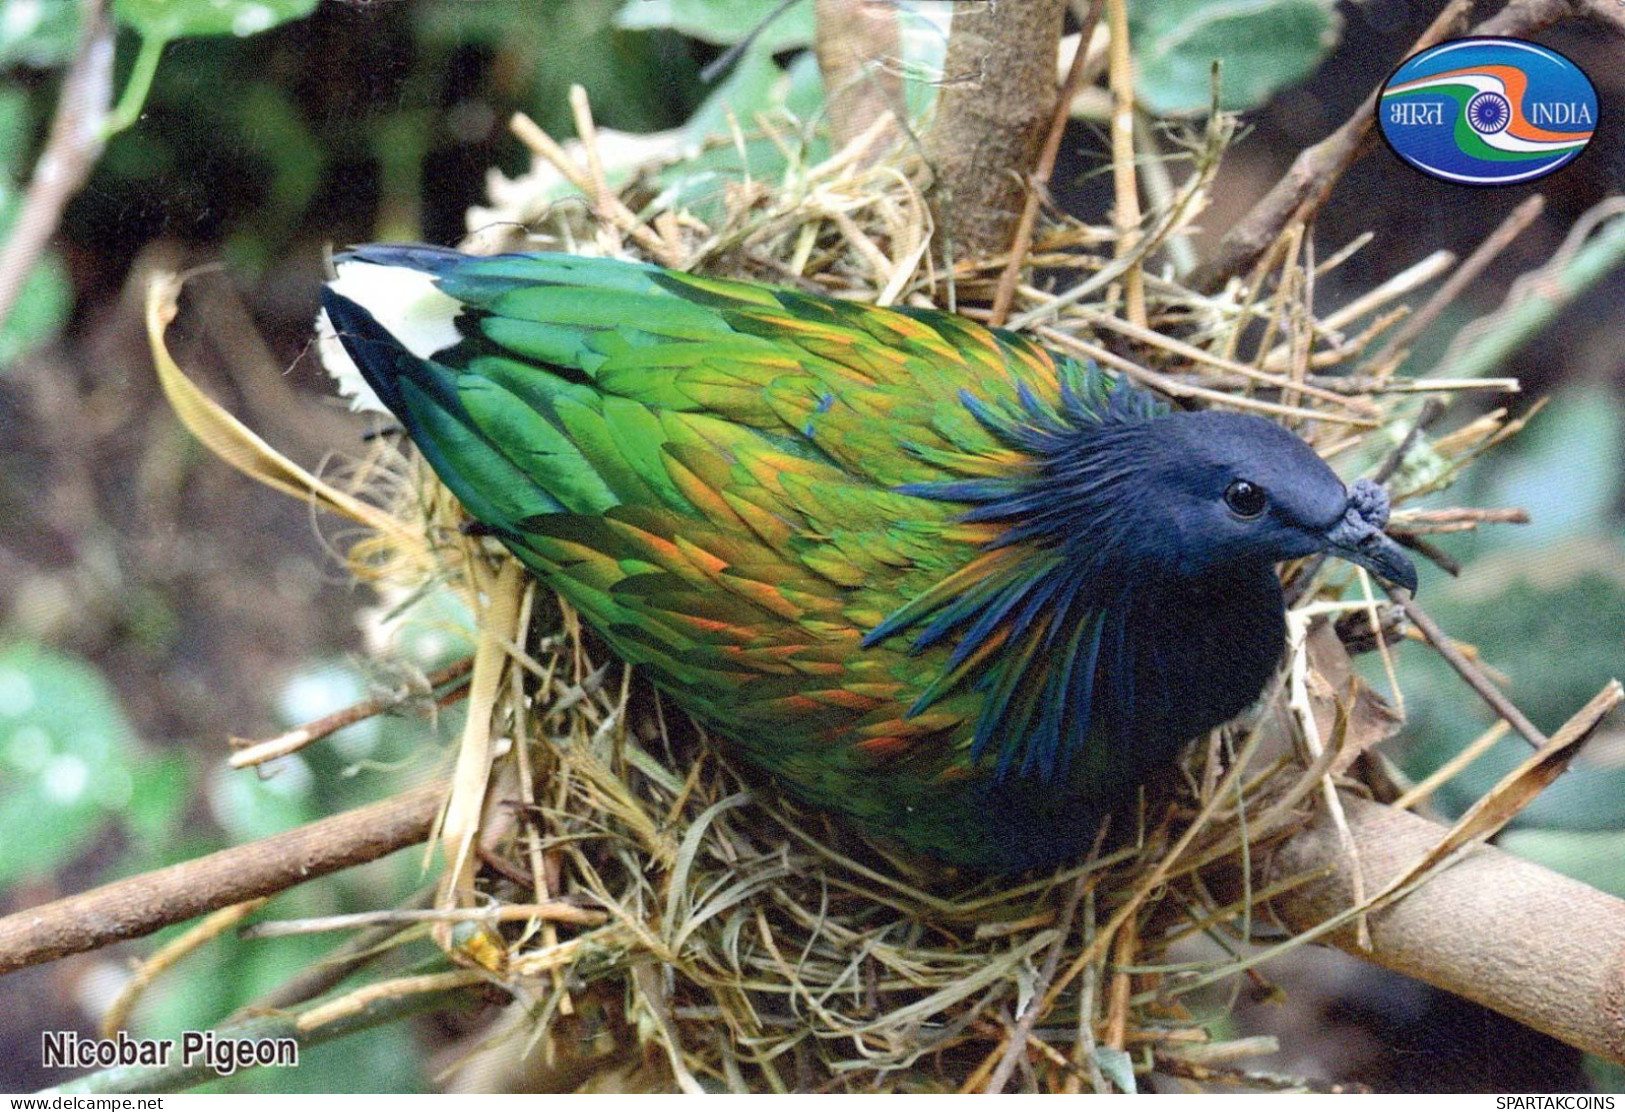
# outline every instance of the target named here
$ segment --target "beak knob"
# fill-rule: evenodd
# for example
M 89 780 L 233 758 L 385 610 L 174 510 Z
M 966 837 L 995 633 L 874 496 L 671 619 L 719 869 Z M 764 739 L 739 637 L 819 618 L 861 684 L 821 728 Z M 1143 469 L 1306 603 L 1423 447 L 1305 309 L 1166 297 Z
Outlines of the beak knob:
M 1350 487 L 1345 515 L 1327 533 L 1327 551 L 1366 569 L 1385 581 L 1415 594 L 1418 574 L 1413 563 L 1396 542 L 1384 533 L 1390 514 L 1390 499 L 1386 489 L 1370 479 L 1358 479 Z

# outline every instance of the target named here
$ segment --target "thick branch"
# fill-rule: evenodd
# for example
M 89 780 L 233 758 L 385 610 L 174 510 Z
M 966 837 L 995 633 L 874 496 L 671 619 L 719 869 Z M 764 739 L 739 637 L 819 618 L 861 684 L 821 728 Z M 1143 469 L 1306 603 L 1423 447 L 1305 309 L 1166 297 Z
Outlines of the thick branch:
M 1321 939 L 1350 953 L 1477 1002 L 1582 1049 L 1616 1061 L 1625 1061 L 1625 902 L 1494 848 L 1480 847 L 1392 905 L 1368 916 L 1372 950 L 1360 949 L 1353 922 Z M 1271 908 L 1286 926 L 1300 932 L 1332 917 L 1357 902 L 1353 862 L 1329 814 L 1323 811 L 1309 827 L 1285 840 L 1255 871 L 1255 887 L 1330 868 L 1331 874 L 1275 898 Z M 1407 871 L 1444 838 L 1444 828 L 1410 814 L 1344 793 L 1341 801 L 1358 854 L 1364 892 L 1374 892 Z
M 1056 62 L 1066 0 L 1025 0 L 1018 4 L 960 4 L 954 14 L 937 116 L 926 141 L 927 155 L 937 175 L 934 204 L 938 225 L 957 257 L 982 257 L 1007 250 L 1022 210 L 1025 183 L 1038 158 L 1056 98 Z
M 863 134 L 888 110 L 899 120 L 905 117 L 902 82 L 897 70 L 876 63 L 898 55 L 900 47 L 896 8 L 870 0 L 815 0 L 817 35 L 815 51 L 826 93 L 832 140 L 836 149 L 843 148 Z M 875 156 L 884 153 L 891 143 L 883 140 L 870 146 Z
M 279 892 L 314 878 L 376 859 L 426 839 L 447 792 L 445 784 L 435 784 L 245 845 L 116 882 L 0 919 L 0 974 L 151 933 L 162 928 L 242 901 Z

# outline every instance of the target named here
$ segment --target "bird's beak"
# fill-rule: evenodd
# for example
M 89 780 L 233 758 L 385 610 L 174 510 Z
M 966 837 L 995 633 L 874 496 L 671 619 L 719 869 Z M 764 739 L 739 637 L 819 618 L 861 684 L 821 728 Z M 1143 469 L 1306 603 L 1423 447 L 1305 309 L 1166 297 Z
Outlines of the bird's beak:
M 1362 478 L 1350 486 L 1348 507 L 1344 516 L 1327 534 L 1327 553 L 1347 560 L 1371 572 L 1384 581 L 1414 594 L 1417 587 L 1417 572 L 1413 563 L 1400 546 L 1383 532 L 1388 519 L 1389 501 L 1386 491 L 1378 484 Z
M 1378 532 L 1373 534 L 1364 542 L 1354 546 L 1334 545 L 1328 548 L 1328 553 L 1340 557 L 1368 570 L 1384 581 L 1414 594 L 1417 587 L 1417 572 L 1413 563 L 1398 544 L 1384 534 Z

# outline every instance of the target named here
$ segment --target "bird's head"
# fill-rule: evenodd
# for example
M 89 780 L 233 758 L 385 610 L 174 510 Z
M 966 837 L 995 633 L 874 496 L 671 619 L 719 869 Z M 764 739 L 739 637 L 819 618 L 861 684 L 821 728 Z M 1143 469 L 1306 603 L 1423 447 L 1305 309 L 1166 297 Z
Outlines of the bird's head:
M 1142 461 L 1144 484 L 1135 497 L 1156 508 L 1160 525 L 1148 523 L 1149 530 L 1167 529 L 1165 541 L 1148 530 L 1147 539 L 1166 559 L 1168 570 L 1193 578 L 1224 567 L 1273 563 L 1323 552 L 1349 560 L 1390 583 L 1414 592 L 1417 581 L 1415 567 L 1399 546 L 1384 533 L 1389 507 L 1387 492 L 1371 480 L 1358 480 L 1347 488 L 1306 443 L 1279 426 L 1261 418 L 1226 413 L 1205 412 L 1164 415 L 1138 426 L 1150 448 Z
M 1089 585 L 1090 595 L 1109 597 L 1150 581 L 1208 581 L 1229 571 L 1254 571 L 1321 552 L 1347 559 L 1399 587 L 1415 591 L 1417 574 L 1411 561 L 1385 533 L 1389 497 L 1379 484 L 1362 479 L 1347 487 L 1307 444 L 1284 428 L 1260 417 L 1218 412 L 1167 412 L 1121 381 L 1108 393 L 1094 377 L 1064 380 L 1059 406 L 1020 386 L 1014 402 L 988 403 L 965 391 L 961 397 L 974 416 L 1005 445 L 1028 455 L 1033 466 L 1014 474 L 901 487 L 904 493 L 971 504 L 962 521 L 1006 523 L 994 546 L 1035 543 L 1064 553 L 1068 574 Z

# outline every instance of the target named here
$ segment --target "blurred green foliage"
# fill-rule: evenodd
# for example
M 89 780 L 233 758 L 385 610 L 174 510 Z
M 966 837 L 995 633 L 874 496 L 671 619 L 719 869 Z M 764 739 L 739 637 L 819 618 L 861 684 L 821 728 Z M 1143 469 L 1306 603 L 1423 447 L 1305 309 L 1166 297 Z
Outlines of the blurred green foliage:
M 268 30 L 276 25 L 309 15 L 319 0 L 114 0 L 113 10 L 118 22 L 133 29 L 145 39 L 173 40 L 178 38 L 234 35 L 244 37 Z
M 1308 78 L 1337 43 L 1341 21 L 1331 0 L 1270 0 L 1242 5 L 1212 3 L 1208 0 L 1157 0 L 1129 5 L 1131 37 L 1136 59 L 1135 88 L 1140 105 L 1157 116 L 1206 114 L 1213 102 L 1213 69 L 1218 64 L 1219 108 L 1241 113 L 1258 107 L 1280 90 Z
M 189 795 L 189 763 L 181 753 L 154 754 L 140 741 L 122 712 L 115 694 L 99 673 L 83 661 L 36 644 L 18 643 L 0 649 L 0 887 L 41 878 L 77 856 L 115 824 L 121 824 L 134 844 L 147 844 L 174 829 Z
M 5 0 L 0 12 L 0 70 L 21 66 L 44 70 L 63 65 L 72 57 L 76 46 L 79 20 L 79 6 L 59 0 Z
M 1521 435 L 1470 469 L 1458 487 L 1435 499 L 1438 503 L 1524 507 L 1532 517 L 1527 526 L 1490 526 L 1443 543 L 1466 567 L 1458 580 L 1432 569 L 1421 585 L 1418 597 L 1452 637 L 1479 647 L 1484 664 L 1507 677 L 1507 692 L 1543 731 L 1553 732 L 1611 678 L 1625 674 L 1625 532 L 1617 513 L 1625 487 L 1625 408 L 1616 392 L 1599 386 L 1576 385 L 1559 391 Z M 1525 810 L 1502 840 L 1504 847 L 1625 897 L 1625 799 L 1625 745 L 1594 746 Z M 1410 645 L 1398 657 L 1409 718 L 1399 749 L 1403 768 L 1419 777 L 1436 768 L 1493 724 L 1494 717 L 1435 653 Z M 1434 801 L 1449 815 L 1459 814 L 1529 755 L 1528 743 L 1510 735 L 1438 791 Z

